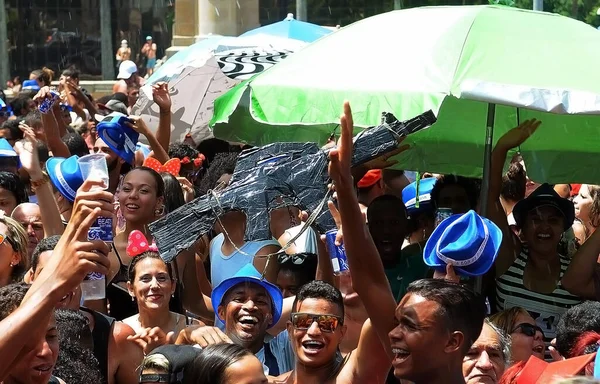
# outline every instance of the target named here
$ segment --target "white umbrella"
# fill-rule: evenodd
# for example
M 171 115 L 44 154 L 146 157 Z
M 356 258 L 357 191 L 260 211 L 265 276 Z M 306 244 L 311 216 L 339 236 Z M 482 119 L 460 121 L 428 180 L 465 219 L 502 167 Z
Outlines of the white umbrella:
M 190 47 L 174 56 L 163 65 L 149 80 L 141 90 L 139 98 L 132 110 L 132 114 L 141 116 L 152 130 L 156 131 L 159 121 L 159 109 L 152 99 L 152 85 L 161 81 L 168 81 L 172 102 L 172 141 L 182 141 L 189 132 L 196 143 L 213 136 L 208 124 L 213 114 L 213 100 L 235 85 L 266 69 L 303 47 L 306 43 L 296 40 L 259 35 L 238 38 L 226 37 L 211 37 Z

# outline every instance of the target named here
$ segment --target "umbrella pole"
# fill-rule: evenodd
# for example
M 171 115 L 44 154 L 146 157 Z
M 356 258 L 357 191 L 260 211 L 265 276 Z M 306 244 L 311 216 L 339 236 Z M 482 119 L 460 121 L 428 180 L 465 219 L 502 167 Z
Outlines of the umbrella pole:
M 489 196 L 490 179 L 491 159 L 492 153 L 493 133 L 496 105 L 493 103 L 489 103 L 488 107 L 484 153 L 484 160 L 482 184 L 480 199 L 480 215 L 485 217 L 487 213 L 488 196 Z M 482 293 L 482 285 L 483 276 L 478 276 L 475 280 L 475 291 L 478 293 Z

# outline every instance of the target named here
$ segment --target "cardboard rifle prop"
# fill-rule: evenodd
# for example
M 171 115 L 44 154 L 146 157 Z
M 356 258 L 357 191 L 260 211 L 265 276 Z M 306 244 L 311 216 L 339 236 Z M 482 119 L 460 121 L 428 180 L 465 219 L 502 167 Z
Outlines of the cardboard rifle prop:
M 188 203 L 151 224 L 149 228 L 156 242 L 161 256 L 165 262 L 170 262 L 182 251 L 188 249 L 203 235 L 211 231 L 219 216 L 231 211 L 241 211 L 245 213 L 247 220 L 245 235 L 247 241 L 267 240 L 272 238 L 269 220 L 271 210 L 289 206 L 296 206 L 314 214 L 316 218 L 313 225 L 321 232 L 336 228 L 335 224 L 326 205 L 321 203 L 328 197 L 328 150 L 322 150 L 314 143 L 275 143 L 243 151 L 240 155 L 228 187 L 218 192 L 211 192 Z M 354 151 L 352 161 L 352 166 L 360 165 L 392 151 L 397 148 L 399 139 L 433 124 L 437 119 L 431 110 L 412 119 L 400 122 L 390 113 L 382 113 L 382 123 L 378 126 L 364 130 L 354 138 Z

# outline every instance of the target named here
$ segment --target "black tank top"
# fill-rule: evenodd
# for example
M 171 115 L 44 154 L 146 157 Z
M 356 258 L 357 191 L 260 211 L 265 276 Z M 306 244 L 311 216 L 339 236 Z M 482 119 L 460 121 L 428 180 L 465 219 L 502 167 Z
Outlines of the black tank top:
M 113 246 L 113 250 L 120 264 L 118 272 L 106 288 L 106 297 L 110 304 L 110 315 L 115 319 L 120 321 L 138 313 L 137 304 L 132 299 L 128 292 L 117 283 L 127 282 L 128 278 L 127 276 L 128 266 L 124 265 L 115 245 Z
M 98 312 L 89 309 L 81 306 L 81 310 L 91 314 L 94 320 L 94 327 L 92 331 L 93 347 L 93 352 L 99 363 L 99 367 L 103 377 L 101 383 L 103 384 L 107 384 L 108 370 L 109 341 L 112 331 L 113 324 L 115 323 L 115 319 Z

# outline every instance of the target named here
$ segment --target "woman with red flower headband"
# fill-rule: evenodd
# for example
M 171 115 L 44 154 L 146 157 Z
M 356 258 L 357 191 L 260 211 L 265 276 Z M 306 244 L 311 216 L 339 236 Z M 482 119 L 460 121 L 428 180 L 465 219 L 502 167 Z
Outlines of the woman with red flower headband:
M 168 336 L 170 332 L 175 335 L 188 325 L 199 324 L 199 322 L 177 313 L 169 311 L 169 303 L 175 292 L 176 283 L 171 266 L 162 260 L 154 243 L 150 244 L 142 232 L 135 230 L 130 233 L 128 239 L 127 254 L 133 258 L 128 268 L 128 278 L 127 287 L 129 294 L 137 304 L 139 313 L 123 320 L 124 323 L 132 327 L 137 334 L 141 334 L 144 329 L 157 327 Z

